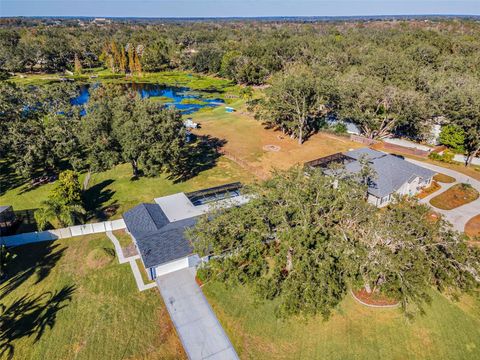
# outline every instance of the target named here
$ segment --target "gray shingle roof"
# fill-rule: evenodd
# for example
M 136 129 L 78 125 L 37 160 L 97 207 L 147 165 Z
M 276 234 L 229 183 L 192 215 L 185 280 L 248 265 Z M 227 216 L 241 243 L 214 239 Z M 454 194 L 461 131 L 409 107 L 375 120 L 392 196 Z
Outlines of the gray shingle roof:
M 196 221 L 196 218 L 190 218 L 170 223 L 159 230 L 145 235 L 137 239 L 137 245 L 140 251 L 144 264 L 147 268 L 156 266 L 185 257 L 192 254 L 193 249 L 189 241 L 184 234 L 187 229 L 195 225 Z
M 143 235 L 160 229 L 164 226 L 169 223 L 167 218 L 161 209 L 157 204 L 141 204 L 125 212 L 123 215 L 124 220 L 129 231 L 136 239 Z
M 184 233 L 186 229 L 196 224 L 196 218 L 191 218 L 174 222 L 170 222 L 158 204 L 141 204 L 124 213 L 123 217 L 128 230 L 134 237 L 145 267 L 153 267 L 182 258 L 191 254 L 193 249 L 189 241 L 185 238 Z
M 395 192 L 405 183 L 412 180 L 417 177 L 424 179 L 432 178 L 435 172 L 404 160 L 398 157 L 370 149 L 366 148 L 362 148 L 344 153 L 348 156 L 358 160 L 365 157 L 376 174 L 376 178 L 374 179 L 369 187 L 368 192 L 373 195 L 379 197 L 383 197 Z M 346 171 L 350 173 L 357 173 L 361 168 L 359 161 L 353 161 L 345 165 Z

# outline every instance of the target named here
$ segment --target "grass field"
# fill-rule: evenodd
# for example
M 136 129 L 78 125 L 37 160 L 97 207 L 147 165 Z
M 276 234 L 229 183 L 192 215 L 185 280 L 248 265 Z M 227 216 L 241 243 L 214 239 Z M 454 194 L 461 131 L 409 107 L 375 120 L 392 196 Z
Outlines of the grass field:
M 479 197 L 478 191 L 470 185 L 464 184 L 456 184 L 450 188 L 446 191 L 431 199 L 430 204 L 437 208 L 446 210 L 450 210 L 469 203 L 475 200 Z
M 152 178 L 143 177 L 137 180 L 132 180 L 131 167 L 128 163 L 119 165 L 109 171 L 93 174 L 89 183 L 89 187 L 85 193 L 86 205 L 91 214 L 90 222 L 120 218 L 123 212 L 141 202 L 152 202 L 153 198 L 184 191 L 191 191 L 237 181 L 248 182 L 252 180 L 251 175 L 235 163 L 225 158 L 219 158 L 217 164 L 213 167 L 184 182 L 175 182 L 168 179 L 163 175 Z M 47 197 L 54 184 L 45 184 L 30 191 L 26 185 L 18 186 L 7 191 L 0 196 L 0 204 L 8 204 L 13 206 L 15 210 L 32 209 L 38 208 Z M 112 211 L 107 213 L 103 210 L 108 208 Z M 83 182 L 83 175 L 81 180 Z
M 8 351 L 13 351 L 13 359 L 154 359 L 185 359 L 182 347 L 171 323 L 161 297 L 156 289 L 139 292 L 128 264 L 118 265 L 111 241 L 103 234 L 62 240 L 52 243 L 42 243 L 15 248 L 16 257 L 8 269 L 11 278 L 0 286 L 0 302 L 3 306 L 0 324 L 0 349 L 5 351 L 0 358 L 7 358 Z
M 304 144 L 299 145 L 297 141 L 277 131 L 266 129 L 261 122 L 254 119 L 252 115 L 245 110 L 245 100 L 237 100 L 230 105 L 238 111 L 228 114 L 223 106 L 210 111 L 200 112 L 192 115 L 194 121 L 202 126 L 196 133 L 213 136 L 226 142 L 223 148 L 230 154 L 247 163 L 250 169 L 268 174 L 274 169 L 286 169 L 294 165 L 335 153 L 355 148 L 363 147 L 363 145 L 352 142 L 347 138 L 323 133 L 316 134 L 311 137 Z M 279 151 L 270 151 L 264 148 L 268 145 L 273 145 L 279 148 Z
M 419 316 L 413 321 L 407 320 L 398 309 L 372 309 L 359 304 L 349 294 L 330 320 L 325 322 L 320 318 L 306 320 L 296 319 L 285 321 L 277 320 L 274 314 L 274 303 L 255 304 L 254 299 L 248 288 L 243 287 L 226 289 L 221 283 L 206 283 L 203 290 L 236 349 L 241 359 L 366 359 L 480 359 L 480 302 L 466 297 L 458 304 L 453 303 L 438 293 L 434 293 L 432 305 L 427 307 L 426 316 Z

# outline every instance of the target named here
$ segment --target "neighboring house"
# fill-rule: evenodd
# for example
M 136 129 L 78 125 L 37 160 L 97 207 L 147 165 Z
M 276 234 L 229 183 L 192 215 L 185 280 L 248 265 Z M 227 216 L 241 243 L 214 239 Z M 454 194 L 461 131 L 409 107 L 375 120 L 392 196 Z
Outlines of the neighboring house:
M 240 194 L 241 183 L 235 183 L 190 193 L 180 193 L 155 199 L 156 204 L 141 204 L 125 212 L 123 216 L 127 229 L 133 239 L 149 277 L 152 280 L 159 276 L 182 269 L 195 266 L 201 261 L 197 254 L 193 254 L 193 247 L 184 232 L 195 224 L 199 216 L 209 212 L 213 206 L 227 207 L 244 204 L 248 200 Z
M 368 202 L 376 206 L 381 207 L 385 206 L 391 202 L 396 194 L 412 196 L 418 193 L 424 188 L 430 186 L 435 173 L 433 171 L 411 163 L 399 157 L 388 154 L 367 148 L 362 148 L 342 153 L 336 154 L 309 162 L 305 164 L 307 166 L 328 168 L 329 164 L 334 162 L 343 164 L 344 170 L 347 174 L 354 174 L 359 173 L 362 167 L 361 159 L 366 160 L 375 174 L 374 178 L 370 179 L 370 183 L 368 187 Z M 333 170 L 329 169 L 325 172 L 332 174 Z

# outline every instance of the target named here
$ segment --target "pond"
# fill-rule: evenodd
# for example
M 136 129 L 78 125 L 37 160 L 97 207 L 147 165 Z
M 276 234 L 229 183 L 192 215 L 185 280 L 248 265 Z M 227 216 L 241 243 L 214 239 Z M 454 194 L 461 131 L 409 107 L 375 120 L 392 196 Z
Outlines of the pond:
M 213 108 L 225 104 L 222 99 L 215 97 L 215 93 L 204 91 L 192 91 L 191 89 L 184 87 L 167 86 L 159 84 L 143 83 L 130 83 L 125 85 L 126 89 L 137 91 L 142 98 L 151 98 L 152 101 L 156 101 L 168 107 L 175 107 L 183 114 L 187 115 L 196 112 L 201 109 L 206 108 Z M 99 85 L 97 83 L 92 85 L 82 85 L 79 89 L 80 91 L 78 96 L 70 101 L 72 104 L 82 106 L 89 102 L 90 94 L 90 89 Z

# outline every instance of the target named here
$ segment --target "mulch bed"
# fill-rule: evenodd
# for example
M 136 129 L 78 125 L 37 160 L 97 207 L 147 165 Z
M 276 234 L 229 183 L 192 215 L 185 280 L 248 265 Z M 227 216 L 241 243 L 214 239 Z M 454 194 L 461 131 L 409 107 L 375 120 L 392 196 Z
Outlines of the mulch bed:
M 386 297 L 381 294 L 377 292 L 369 294 L 364 288 L 352 291 L 355 297 L 362 302 L 368 305 L 379 306 L 393 306 L 398 304 L 397 300 Z
M 204 286 L 203 285 L 203 282 L 196 276 L 195 275 L 195 280 L 200 287 Z
M 465 226 L 465 233 L 472 239 L 480 240 L 480 214 L 470 219 Z
M 440 189 L 442 187 L 435 181 L 433 181 L 431 185 L 428 187 L 424 189 L 419 193 L 416 195 L 418 199 L 422 199 L 432 194 Z

